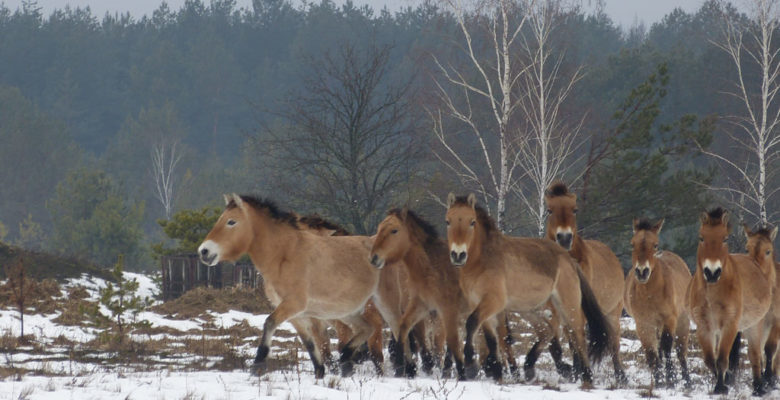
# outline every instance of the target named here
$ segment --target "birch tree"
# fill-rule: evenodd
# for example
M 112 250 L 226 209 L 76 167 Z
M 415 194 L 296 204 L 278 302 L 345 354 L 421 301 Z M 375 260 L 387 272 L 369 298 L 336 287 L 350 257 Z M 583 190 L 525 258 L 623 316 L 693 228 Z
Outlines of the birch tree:
M 154 183 L 154 195 L 160 202 L 164 209 L 166 221 L 170 219 L 174 203 L 174 190 L 176 182 L 175 170 L 182 157 L 181 151 L 177 151 L 177 141 L 173 141 L 169 143 L 161 142 L 153 146 L 152 150 L 151 159 L 152 163 L 151 168 L 151 173 Z
M 778 187 L 769 186 L 777 172 L 778 152 L 780 141 L 778 130 L 780 123 L 780 100 L 776 97 L 780 88 L 780 58 L 778 54 L 780 48 L 774 36 L 780 24 L 778 10 L 778 0 L 751 0 L 749 4 L 754 18 L 749 21 L 741 21 L 735 13 L 728 13 L 726 6 L 722 5 L 724 20 L 722 41 L 712 42 L 727 54 L 735 67 L 735 81 L 734 90 L 726 93 L 736 99 L 742 109 L 740 113 L 728 116 L 727 120 L 734 129 L 726 132 L 732 145 L 730 153 L 703 150 L 703 152 L 717 160 L 727 174 L 727 181 L 720 185 L 711 185 L 712 189 L 725 195 L 741 213 L 757 219 L 760 225 L 765 226 L 777 216 L 777 210 L 769 210 L 768 206 L 778 191 Z
M 550 41 L 556 18 L 561 14 L 560 2 L 527 0 L 486 0 L 469 12 L 467 5 L 457 0 L 443 0 L 455 17 L 463 43 L 459 47 L 465 55 L 466 65 L 457 66 L 433 56 L 440 75 L 434 79 L 440 107 L 428 110 L 434 133 L 442 148 L 436 155 L 467 186 L 479 192 L 489 213 L 494 215 L 499 229 L 506 229 L 507 198 L 513 193 L 518 195 L 540 230 L 545 218 L 543 199 L 544 190 L 553 179 L 561 177 L 566 171 L 568 158 L 576 148 L 573 144 L 580 125 L 567 130 L 560 117 L 561 106 L 581 76 L 579 68 L 569 79 L 562 80 L 559 76 L 563 55 L 555 56 Z M 457 147 L 459 131 L 464 131 L 474 138 L 479 152 L 478 163 L 474 163 L 462 148 Z M 487 55 L 479 50 L 488 46 Z M 455 122 L 447 125 L 448 119 Z

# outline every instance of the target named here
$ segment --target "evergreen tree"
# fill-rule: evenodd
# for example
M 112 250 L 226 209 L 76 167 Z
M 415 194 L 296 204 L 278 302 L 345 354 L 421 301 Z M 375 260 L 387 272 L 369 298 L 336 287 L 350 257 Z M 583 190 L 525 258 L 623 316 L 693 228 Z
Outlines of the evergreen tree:
M 162 228 L 164 233 L 170 240 L 157 243 L 152 245 L 153 256 L 157 259 L 162 255 L 177 254 L 192 254 L 196 253 L 198 247 L 203 241 L 208 233 L 213 227 L 221 213 L 221 209 L 213 207 L 205 207 L 199 210 L 183 210 L 174 214 L 170 220 L 161 219 L 157 221 Z M 174 241 L 175 245 L 171 248 L 170 241 Z

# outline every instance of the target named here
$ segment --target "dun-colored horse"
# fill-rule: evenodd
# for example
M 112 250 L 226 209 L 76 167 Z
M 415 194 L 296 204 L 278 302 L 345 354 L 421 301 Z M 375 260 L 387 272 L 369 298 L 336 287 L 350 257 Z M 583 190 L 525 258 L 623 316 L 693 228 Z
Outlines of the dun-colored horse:
M 489 353 L 483 363 L 488 376 L 499 379 L 502 373 L 497 351 L 496 315 L 504 310 L 523 313 L 528 313 L 541 310 L 548 302 L 552 304 L 565 328 L 575 353 L 580 357 L 583 367 L 583 383 L 590 386 L 592 381 L 589 359 L 598 360 L 607 350 L 607 341 L 612 339 L 612 333 L 588 283 L 567 252 L 553 242 L 539 238 L 520 238 L 506 236 L 497 229 L 494 222 L 482 208 L 477 206 L 475 196 L 459 197 L 449 194 L 446 217 L 450 262 L 461 270 L 460 285 L 471 311 L 466 321 L 466 334 L 464 357 L 467 369 L 475 369 L 473 339 L 476 330 L 482 327 Z M 586 351 L 585 328 L 586 319 L 588 324 L 588 336 L 590 340 L 590 354 Z
M 748 338 L 748 354 L 752 367 L 754 392 L 759 395 L 765 392 L 762 376 L 762 342 L 764 331 L 762 322 L 772 302 L 772 290 L 775 283 L 774 268 L 765 272 L 747 255 L 729 254 L 727 240 L 729 232 L 727 212 L 720 207 L 702 214 L 697 255 L 697 269 L 688 289 L 687 302 L 689 312 L 697 327 L 696 332 L 706 366 L 715 374 L 716 382 L 713 392 L 717 394 L 728 393 L 726 375 L 735 339 L 740 331 Z
M 221 261 L 232 261 L 247 253 L 264 278 L 266 295 L 275 308 L 265 321 L 261 340 L 253 366 L 254 371 L 260 373 L 267 369 L 266 360 L 270 349 L 271 339 L 278 325 L 289 320 L 293 323 L 311 357 L 317 378 L 325 374 L 320 346 L 315 345 L 310 319 L 314 318 L 322 320 L 340 320 L 349 324 L 354 334 L 341 351 L 340 362 L 343 375 L 350 375 L 353 370 L 352 356 L 355 350 L 366 341 L 373 331 L 371 326 L 361 314 L 367 301 L 373 296 L 375 300 L 381 271 L 367 263 L 365 238 L 349 236 L 322 236 L 300 228 L 294 214 L 280 211 L 273 203 L 248 196 L 233 195 L 226 197 L 227 206 L 199 248 L 200 259 L 207 265 L 215 265 Z
M 406 374 L 413 377 L 416 369 L 407 340 L 403 340 L 408 330 L 432 311 L 442 320 L 449 354 L 454 357 L 459 379 L 466 379 L 462 344 L 458 330 L 461 318 L 466 316 L 467 304 L 459 286 L 459 272 L 451 267 L 447 243 L 439 238 L 435 228 L 412 211 L 405 209 L 394 209 L 389 211 L 387 216 L 378 226 L 375 240 L 370 255 L 371 261 L 375 266 L 387 263 L 403 261 L 407 268 L 409 279 L 410 303 L 402 318 L 401 325 L 399 349 L 396 353 L 406 365 Z M 499 336 L 506 337 L 507 333 L 505 324 L 499 324 Z M 509 346 L 505 341 L 501 341 L 505 354 Z M 509 352 L 510 364 L 514 366 L 514 357 Z M 439 353 L 437 358 L 440 362 L 442 354 Z
M 577 210 L 576 195 L 570 192 L 563 182 L 555 182 L 547 190 L 545 194 L 548 216 L 546 237 L 562 246 L 578 262 L 583 274 L 593 289 L 601 309 L 607 316 L 611 329 L 615 334 L 611 337 L 610 348 L 615 375 L 619 383 L 625 383 L 626 379 L 619 356 L 620 342 L 620 325 L 619 321 L 623 308 L 624 278 L 623 270 L 615 254 L 602 242 L 583 239 L 577 232 L 576 216 Z M 564 372 L 560 346 L 557 337 L 553 336 L 550 351 L 560 372 Z M 526 372 L 533 369 L 533 364 L 541 351 L 544 341 L 539 340 L 532 348 L 527 357 Z M 558 331 L 553 320 L 553 331 Z M 575 357 L 575 367 L 580 363 Z
M 633 223 L 632 254 L 632 269 L 626 277 L 626 289 L 624 298 L 626 311 L 635 319 L 637 332 L 657 386 L 661 381 L 661 357 L 666 357 L 666 384 L 670 387 L 674 386 L 675 376 L 671 354 L 673 342 L 676 338 L 676 353 L 680 363 L 682 376 L 689 387 L 690 381 L 686 360 L 690 323 L 685 304 L 686 291 L 691 279 L 691 273 L 684 261 L 672 252 L 659 250 L 659 233 L 663 224 L 663 220 L 653 224 L 645 219 L 635 219 Z M 658 352 L 660 335 L 660 355 Z
M 764 319 L 764 327 L 767 340 L 764 346 L 765 362 L 765 369 L 764 376 L 765 383 L 774 386 L 777 372 L 776 363 L 776 355 L 780 338 L 780 296 L 778 292 L 780 288 L 780 263 L 776 263 L 773 243 L 777 235 L 778 228 L 763 227 L 754 232 L 744 225 L 744 231 L 747 238 L 746 248 L 749 256 L 758 264 L 765 273 L 775 269 L 775 282 L 773 290 L 773 300 Z

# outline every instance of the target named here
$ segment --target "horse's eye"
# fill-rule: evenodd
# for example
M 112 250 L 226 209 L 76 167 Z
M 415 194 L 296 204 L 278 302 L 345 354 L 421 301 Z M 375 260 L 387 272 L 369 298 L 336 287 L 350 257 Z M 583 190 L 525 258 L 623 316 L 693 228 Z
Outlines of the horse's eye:
M 766 250 L 766 255 L 770 255 L 771 254 L 771 250 Z
M 448 220 L 446 220 L 446 225 L 449 226 L 450 225 L 450 221 Z
M 472 220 L 470 223 L 471 228 L 472 227 L 475 226 L 475 220 Z
M 700 243 L 703 243 L 704 239 L 703 241 L 703 237 L 700 236 L 699 239 Z
M 553 214 L 552 213 L 551 209 L 547 209 L 546 212 L 547 215 Z
M 658 249 L 658 244 L 654 244 L 654 249 L 658 250 L 656 249 Z
M 577 214 L 578 210 L 576 207 L 574 210 L 573 208 L 573 213 L 576 214 Z
M 393 229 L 391 232 L 391 234 L 396 234 L 398 233 L 398 229 Z
M 228 226 L 234 226 L 236 223 L 236 221 L 231 219 L 232 220 L 228 220 L 227 223 Z
M 728 240 L 728 236 L 723 239 L 723 243 L 726 243 Z

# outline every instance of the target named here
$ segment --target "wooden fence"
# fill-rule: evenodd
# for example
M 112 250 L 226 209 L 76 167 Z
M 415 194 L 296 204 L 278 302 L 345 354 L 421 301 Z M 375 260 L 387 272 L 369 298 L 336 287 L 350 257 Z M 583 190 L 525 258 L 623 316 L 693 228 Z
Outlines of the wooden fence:
M 262 278 L 255 268 L 251 263 L 221 263 L 213 267 L 202 264 L 196 254 L 187 254 L 183 255 L 171 255 L 161 257 L 161 264 L 163 295 L 164 301 L 177 298 L 187 291 L 200 286 L 219 288 L 239 286 L 256 288 L 262 285 Z

